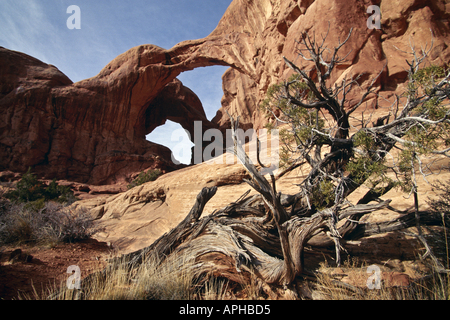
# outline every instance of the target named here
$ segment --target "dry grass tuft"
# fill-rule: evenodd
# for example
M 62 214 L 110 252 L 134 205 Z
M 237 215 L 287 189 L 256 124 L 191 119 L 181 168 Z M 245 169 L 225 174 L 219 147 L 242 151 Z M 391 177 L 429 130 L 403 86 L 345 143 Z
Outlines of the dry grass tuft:
M 256 299 L 260 298 L 259 289 L 255 281 L 241 285 L 235 283 L 231 284 L 228 279 L 214 277 L 210 275 L 195 275 L 195 261 L 186 260 L 182 255 L 174 257 L 170 257 L 162 263 L 156 258 L 152 257 L 138 265 L 130 267 L 120 259 L 112 259 L 112 263 L 103 271 L 90 276 L 82 281 L 82 286 L 81 290 L 67 288 L 67 282 L 62 282 L 59 286 L 55 285 L 40 293 L 36 292 L 31 296 L 22 296 L 21 299 L 34 300 L 161 300 L 218 300 L 241 299 Z M 238 297 L 234 293 L 237 287 Z
M 0 211 L 0 244 L 34 244 L 51 246 L 63 242 L 73 242 L 88 239 L 98 232 L 99 230 L 87 209 L 75 209 L 53 202 L 43 203 L 37 208 L 29 204 L 5 204 Z
M 370 290 L 366 284 L 371 274 L 367 272 L 369 265 L 365 263 L 359 264 L 353 260 L 348 260 L 342 268 L 331 268 L 325 263 L 323 263 L 317 275 L 318 279 L 315 290 L 313 294 L 313 298 L 319 300 L 446 300 L 450 299 L 450 274 L 439 272 L 436 266 L 430 265 L 428 274 L 416 279 L 412 279 L 408 285 L 389 285 L 384 277 L 383 273 L 380 289 L 374 289 Z

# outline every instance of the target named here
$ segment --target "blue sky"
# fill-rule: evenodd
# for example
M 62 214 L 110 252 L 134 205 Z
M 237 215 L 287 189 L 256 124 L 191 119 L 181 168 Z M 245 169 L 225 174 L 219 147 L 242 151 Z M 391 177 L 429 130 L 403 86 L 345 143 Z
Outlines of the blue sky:
M 154 44 L 167 49 L 182 41 L 203 38 L 212 32 L 230 4 L 233 0 L 130 0 L 126 1 L 82 0 L 0 0 L 0 46 L 28 54 L 57 67 L 74 82 L 94 76 L 115 57 L 133 47 L 142 44 Z M 207 115 L 210 120 L 220 107 L 220 100 L 223 95 L 221 77 L 226 67 L 207 67 L 184 73 L 179 76 L 184 85 L 190 88 L 200 97 Z M 171 123 L 157 129 L 149 136 L 149 140 L 166 145 L 173 149 L 178 142 L 170 141 L 171 132 L 180 127 Z M 67 29 L 67 21 L 71 15 L 67 13 L 67 8 L 72 5 L 77 5 L 81 11 L 81 29 Z M 191 155 L 184 155 L 181 161 L 186 163 Z

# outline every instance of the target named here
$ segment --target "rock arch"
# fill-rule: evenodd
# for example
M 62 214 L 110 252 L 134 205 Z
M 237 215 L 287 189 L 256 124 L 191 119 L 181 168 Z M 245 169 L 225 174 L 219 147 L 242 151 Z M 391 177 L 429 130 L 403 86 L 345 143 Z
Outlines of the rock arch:
M 170 153 L 168 149 L 145 140 L 145 135 L 150 129 L 151 110 L 161 110 L 154 116 L 157 123 L 170 118 L 178 120 L 190 132 L 189 120 L 202 118 L 202 114 L 191 100 L 193 96 L 175 80 L 179 73 L 201 67 L 220 65 L 232 67 L 225 76 L 225 96 L 222 101 L 223 108 L 231 112 L 233 116 L 241 116 L 241 123 L 259 129 L 265 122 L 257 107 L 270 85 L 288 77 L 289 71 L 283 61 L 283 56 L 295 61 L 295 41 L 303 32 L 315 30 L 316 34 L 327 34 L 330 42 L 336 45 L 340 36 L 355 27 L 354 35 L 343 51 L 352 53 L 347 57 L 348 62 L 329 77 L 336 82 L 343 76 L 365 74 L 370 78 L 384 69 L 377 91 L 396 89 L 388 87 L 406 67 L 404 57 L 392 44 L 406 51 L 413 35 L 417 38 L 416 43 L 426 43 L 429 39 L 429 29 L 433 30 L 435 49 L 430 57 L 430 62 L 442 65 L 449 60 L 450 49 L 446 44 L 450 31 L 447 24 L 441 22 L 448 20 L 449 10 L 442 0 L 430 6 L 425 2 L 412 6 L 408 1 L 393 9 L 388 1 L 382 0 L 380 5 L 383 12 L 390 12 L 389 17 L 382 18 L 386 33 L 366 29 L 367 9 L 356 0 L 335 1 L 332 8 L 326 0 L 305 1 L 233 0 L 214 32 L 202 39 L 185 41 L 168 50 L 152 45 L 144 45 L 133 48 L 115 58 L 96 76 L 74 84 L 56 68 L 24 54 L 0 48 L 0 170 L 25 171 L 30 165 L 42 176 L 98 184 L 110 184 L 126 180 L 129 173 L 155 166 L 167 171 L 178 168 L 170 161 Z M 411 12 L 411 21 L 402 34 L 395 33 L 397 15 L 402 16 L 404 12 Z M 220 112 L 210 125 L 228 126 L 226 112 Z M 160 109 L 168 105 L 189 115 L 187 122 L 174 111 Z M 168 96 L 178 90 L 179 97 Z
M 210 122 L 207 118 L 201 102 L 195 93 L 185 86 L 177 79 L 175 79 L 167 85 L 155 99 L 153 99 L 145 110 L 144 117 L 141 119 L 145 121 L 143 128 L 145 128 L 145 135 L 149 134 L 157 127 L 164 124 L 168 120 L 175 122 L 181 125 L 184 129 L 188 131 L 193 141 L 194 133 L 194 121 L 202 121 L 204 131 L 205 130 L 218 127 L 214 123 Z
M 96 76 L 74 84 L 57 69 L 25 54 L 0 48 L 0 61 L 8 66 L 0 75 L 0 82 L 9 86 L 2 89 L 0 104 L 2 129 L 0 133 L 0 168 L 24 172 L 30 166 L 41 177 L 64 179 L 94 184 L 109 184 L 125 182 L 132 173 L 156 166 L 166 172 L 179 168 L 171 162 L 170 149 L 147 141 L 144 136 L 168 119 L 180 124 L 194 136 L 194 121 L 202 121 L 204 130 L 217 127 L 207 119 L 200 101 L 196 95 L 175 78 L 182 72 L 196 67 L 228 63 L 207 58 L 192 59 L 188 62 L 168 51 L 152 45 L 145 45 L 133 48 L 113 60 Z M 192 45 L 188 44 L 182 47 L 192 51 Z M 173 52 L 188 54 L 179 48 Z
M 199 67 L 218 65 L 229 66 L 248 76 L 254 82 L 259 78 L 254 59 L 257 53 L 253 31 L 256 35 L 262 32 L 272 5 L 270 0 L 248 1 L 233 1 L 216 29 L 205 39 L 185 41 L 168 50 L 152 45 L 144 45 L 133 48 L 115 58 L 96 76 L 73 84 L 56 68 L 24 54 L 0 48 L 0 65 L 5 66 L 0 73 L 1 92 L 0 101 L 0 168 L 16 171 L 25 171 L 31 166 L 41 177 L 64 179 L 95 184 L 107 184 L 124 182 L 131 173 L 151 167 L 158 167 L 168 172 L 177 168 L 170 160 L 170 151 L 166 148 L 146 141 L 145 136 L 155 124 L 150 124 L 150 119 L 155 117 L 155 123 L 161 123 L 165 118 L 179 122 L 187 131 L 192 132 L 192 119 L 204 121 L 204 130 L 214 125 L 204 120 L 204 115 L 194 100 L 194 95 L 174 79 L 181 73 Z M 174 109 L 169 111 L 168 104 Z

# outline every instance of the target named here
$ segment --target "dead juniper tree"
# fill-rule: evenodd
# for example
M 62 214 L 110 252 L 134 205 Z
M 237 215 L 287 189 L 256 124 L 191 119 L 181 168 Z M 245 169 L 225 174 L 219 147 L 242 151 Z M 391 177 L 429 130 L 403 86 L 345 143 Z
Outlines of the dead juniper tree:
M 400 187 L 414 196 L 415 204 L 416 224 L 418 231 L 417 237 L 422 241 L 427 249 L 425 256 L 430 255 L 436 260 L 422 235 L 418 207 L 417 176 L 421 175 L 425 180 L 427 175 L 432 173 L 431 168 L 437 158 L 424 163 L 421 157 L 438 155 L 449 157 L 450 146 L 449 127 L 449 70 L 434 65 L 423 67 L 433 45 L 416 50 L 414 43 L 410 41 L 412 61 L 406 61 L 409 66 L 407 84 L 408 88 L 403 97 L 397 96 L 389 111 L 372 123 L 372 115 L 362 113 L 357 117 L 353 116 L 354 112 L 363 108 L 367 98 L 376 95 L 374 85 L 382 71 L 368 83 L 357 103 L 350 105 L 346 99 L 355 87 L 362 90 L 360 80 L 363 75 L 345 79 L 340 83 L 332 87 L 327 84 L 333 69 L 347 57 L 340 57 L 340 51 L 351 36 L 351 29 L 348 37 L 332 50 L 325 46 L 326 35 L 321 41 L 304 33 L 299 42 L 298 53 L 301 59 L 313 65 L 313 74 L 317 81 L 313 81 L 311 76 L 304 70 L 285 58 L 285 62 L 295 73 L 288 81 L 271 87 L 268 92 L 268 97 L 263 106 L 277 122 L 286 125 L 281 136 L 284 140 L 283 157 L 288 172 L 300 164 L 308 163 L 311 168 L 308 176 L 300 184 L 303 198 L 307 203 L 308 210 L 314 212 L 322 207 L 328 207 L 337 210 L 346 203 L 346 197 L 363 184 L 369 187 L 368 194 L 357 203 L 365 204 L 380 197 L 394 187 Z M 396 178 L 392 179 L 385 174 L 393 170 Z M 392 163 L 387 164 L 388 158 Z
M 286 143 L 283 153 L 287 170 L 276 177 L 272 175 L 263 176 L 245 152 L 237 134 L 239 120 L 231 118 L 234 145 L 233 152 L 251 177 L 246 182 L 259 193 L 250 197 L 247 193 L 226 207 L 201 218 L 206 203 L 215 195 L 217 188 L 205 188 L 197 197 L 196 202 L 188 216 L 174 229 L 156 240 L 151 246 L 119 258 L 131 269 L 156 256 L 160 265 L 168 261 L 180 261 L 180 268 L 189 268 L 196 279 L 225 278 L 236 283 L 245 283 L 251 276 L 257 278 L 259 287 L 270 297 L 275 297 L 281 293 L 296 296 L 296 279 L 305 274 L 304 251 L 306 245 L 316 249 L 330 246 L 336 248 L 336 258 L 339 263 L 341 249 L 345 241 L 358 239 L 376 234 L 405 229 L 417 225 L 449 225 L 448 217 L 443 218 L 437 214 L 418 212 L 407 212 L 398 219 L 380 223 L 366 223 L 359 220 L 366 214 L 390 207 L 391 200 L 379 200 L 388 190 L 399 185 L 400 179 L 392 179 L 382 173 L 394 168 L 397 176 L 404 175 L 402 186 L 414 186 L 414 176 L 425 168 L 419 156 L 426 153 L 448 156 L 450 140 L 446 135 L 449 122 L 449 111 L 445 102 L 450 93 L 449 83 L 450 72 L 440 68 L 419 68 L 427 53 L 416 54 L 410 63 L 408 92 L 404 103 L 398 96 L 389 113 L 373 122 L 363 116 L 355 121 L 352 117 L 359 108 L 363 108 L 367 98 L 375 93 L 376 78 L 371 80 L 356 104 L 348 105 L 347 98 L 354 88 L 361 89 L 360 76 L 345 79 L 333 88 L 328 83 L 332 70 L 346 58 L 339 53 L 351 36 L 351 30 L 347 38 L 331 50 L 325 44 L 326 36 L 319 42 L 305 33 L 299 40 L 299 54 L 301 58 L 312 63 L 315 80 L 305 71 L 287 59 L 286 63 L 296 74 L 288 81 L 270 88 L 267 100 L 264 105 L 277 122 L 284 124 L 286 128 L 281 136 Z M 310 170 L 305 179 L 298 181 L 299 193 L 292 195 L 277 192 L 277 178 L 299 165 L 309 165 Z M 369 187 L 367 194 L 356 203 L 350 203 L 346 198 L 363 184 Z M 399 156 L 394 156 L 393 149 L 399 149 Z M 417 166 L 404 166 L 409 161 Z M 92 277 L 83 282 L 86 286 Z

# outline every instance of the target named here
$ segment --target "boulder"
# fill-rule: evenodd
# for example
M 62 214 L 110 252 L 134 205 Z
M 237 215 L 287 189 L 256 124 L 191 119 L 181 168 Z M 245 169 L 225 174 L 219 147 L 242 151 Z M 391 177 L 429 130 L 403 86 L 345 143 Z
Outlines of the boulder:
M 95 203 L 91 200 L 79 201 L 73 205 L 88 208 L 94 217 L 98 219 L 99 226 L 105 230 L 94 237 L 98 240 L 113 243 L 115 248 L 121 252 L 130 252 L 145 247 L 176 226 L 183 220 L 195 202 L 196 196 L 204 187 L 213 186 L 218 186 L 219 190 L 213 200 L 207 204 L 204 212 L 208 214 L 227 205 L 230 201 L 237 200 L 241 194 L 250 189 L 242 180 L 249 177 L 244 168 L 239 163 L 234 165 L 204 163 L 165 174 L 156 180 L 134 188 L 126 192 L 112 196 L 100 202 Z

